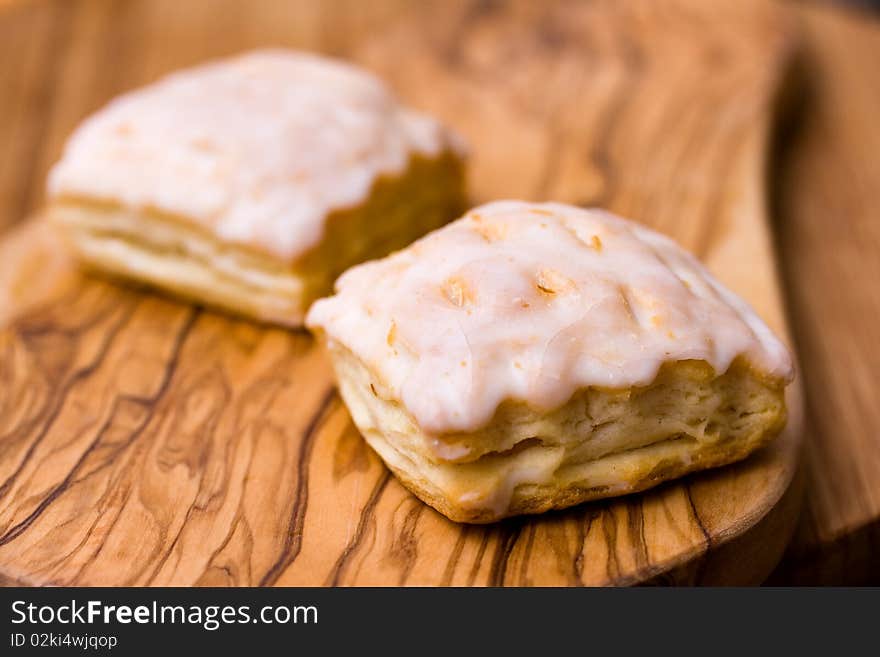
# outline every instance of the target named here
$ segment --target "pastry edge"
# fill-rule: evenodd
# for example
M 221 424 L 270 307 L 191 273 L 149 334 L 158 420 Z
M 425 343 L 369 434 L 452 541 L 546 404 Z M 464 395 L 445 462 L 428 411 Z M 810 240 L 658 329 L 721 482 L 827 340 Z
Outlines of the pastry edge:
M 429 457 L 419 464 L 391 442 L 378 428 L 368 425 L 349 389 L 353 377 L 340 373 L 340 354 L 354 357 L 370 378 L 370 387 L 376 397 L 375 386 L 382 385 L 373 372 L 341 344 L 327 344 L 343 399 L 364 439 L 408 490 L 451 520 L 464 523 L 483 524 L 518 515 L 537 514 L 556 509 L 562 509 L 586 502 L 639 492 L 695 472 L 723 466 L 742 460 L 769 443 L 781 432 L 786 423 L 785 382 L 763 375 L 740 360 L 732 366 L 746 372 L 746 376 L 766 388 L 778 406 L 770 410 L 767 422 L 745 436 L 704 441 L 678 435 L 648 444 L 613 452 L 593 460 L 561 466 L 581 468 L 581 476 L 561 486 L 531 482 L 515 484 L 510 491 L 495 491 L 501 499 L 482 498 L 471 503 L 461 501 L 463 496 L 447 493 L 424 473 L 425 468 L 430 468 L 432 459 L 455 467 L 455 460 L 437 459 L 437 453 L 424 450 Z M 388 400 L 412 422 L 416 423 L 397 400 Z M 514 444 L 509 451 L 516 451 L 521 444 Z M 643 389 L 650 389 L 659 378 L 657 379 Z M 716 380 L 726 373 L 715 373 Z M 326 342 L 326 336 L 319 332 L 320 338 Z
M 406 488 L 421 500 L 451 520 L 459 523 L 476 524 L 487 524 L 518 515 L 533 515 L 555 510 L 560 510 L 588 502 L 641 492 L 693 473 L 729 465 L 743 460 L 772 441 L 780 431 L 781 427 L 777 430 L 768 432 L 757 432 L 750 440 L 735 443 L 734 449 L 719 449 L 717 445 L 703 446 L 699 443 L 694 444 L 695 449 L 683 453 L 680 458 L 661 461 L 647 471 L 640 478 L 623 484 L 586 487 L 571 485 L 557 489 L 547 486 L 539 487 L 537 492 L 525 493 L 520 491 L 521 485 L 514 489 L 511 501 L 506 510 L 499 514 L 488 508 L 478 508 L 454 503 L 437 489 L 429 486 L 411 476 L 408 471 L 396 466 L 383 457 L 384 462 Z M 384 453 L 375 436 L 364 436 L 368 443 L 380 456 Z M 655 444 L 627 452 L 632 455 L 646 453 L 659 445 Z M 594 464 L 620 456 L 616 454 L 594 462 Z
M 252 245 L 222 240 L 186 218 L 167 215 L 149 208 L 137 210 L 120 207 L 105 199 L 59 197 L 48 208 L 48 219 L 62 230 L 69 244 L 85 266 L 159 289 L 181 298 L 243 316 L 292 328 L 301 327 L 311 302 L 331 292 L 334 280 L 349 266 L 388 254 L 457 217 L 464 208 L 464 160 L 455 151 L 445 151 L 435 158 L 414 155 L 403 173 L 397 176 L 382 176 L 375 181 L 365 202 L 357 206 L 335 210 L 327 218 L 322 242 L 287 263 Z M 77 213 L 85 213 L 98 223 L 114 216 L 127 218 L 136 228 L 117 232 L 95 227 L 77 219 Z M 142 238 L 158 222 L 165 231 L 179 231 L 176 244 L 158 244 Z M 242 275 L 219 269 L 212 262 L 220 255 L 244 270 Z M 330 262 L 343 245 L 356 251 L 341 260 Z M 246 284 L 249 273 L 270 281 L 269 285 Z M 389 214 L 395 219 L 381 231 L 370 233 L 368 229 L 381 224 Z M 187 246 L 187 240 L 200 245 L 200 254 Z M 265 267 L 254 267 L 254 263 L 265 263 Z

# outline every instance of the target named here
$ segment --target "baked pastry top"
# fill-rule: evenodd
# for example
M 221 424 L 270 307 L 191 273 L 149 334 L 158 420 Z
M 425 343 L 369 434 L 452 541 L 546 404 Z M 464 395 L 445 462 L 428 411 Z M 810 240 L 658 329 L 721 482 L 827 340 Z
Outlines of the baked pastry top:
M 685 472 L 741 458 L 777 433 L 786 418 L 782 390 L 794 375 L 788 351 L 746 303 L 715 280 L 698 261 L 665 236 L 607 213 L 559 204 L 504 201 L 484 205 L 390 257 L 351 268 L 337 282 L 335 296 L 315 302 L 306 322 L 328 342 L 343 396 L 363 434 L 402 479 L 421 496 L 455 519 L 478 521 L 572 504 L 587 499 L 636 490 Z
M 61 224 L 74 228 L 74 243 L 88 259 L 119 270 L 123 254 L 109 254 L 123 240 L 151 259 L 140 270 L 119 272 L 149 279 L 156 268 L 193 264 L 172 261 L 168 252 L 179 251 L 187 258 L 202 258 L 202 272 L 179 271 L 180 278 L 193 277 L 196 298 L 211 282 L 198 279 L 198 274 L 223 275 L 277 292 L 296 293 L 297 281 L 261 279 L 291 267 L 299 277 L 328 278 L 362 258 L 380 256 L 450 219 L 461 196 L 461 141 L 435 120 L 402 106 L 378 78 L 344 63 L 304 53 L 277 50 L 259 51 L 180 72 L 117 99 L 84 122 L 73 134 L 49 177 L 48 190 L 52 208 L 74 211 L 57 213 Z M 312 258 L 307 267 L 297 267 L 329 238 L 348 240 L 349 261 L 334 264 L 332 272 L 319 271 L 327 258 Z M 407 203 L 431 219 L 427 225 L 397 217 Z M 381 207 L 367 208 L 378 189 L 386 197 Z M 428 196 L 417 188 L 433 182 L 440 191 Z M 338 218 L 340 236 L 332 235 L 332 222 Z M 355 214 L 361 209 L 371 214 L 369 221 Z M 400 224 L 390 229 L 382 225 L 391 220 Z M 95 238 L 118 238 L 96 244 Z

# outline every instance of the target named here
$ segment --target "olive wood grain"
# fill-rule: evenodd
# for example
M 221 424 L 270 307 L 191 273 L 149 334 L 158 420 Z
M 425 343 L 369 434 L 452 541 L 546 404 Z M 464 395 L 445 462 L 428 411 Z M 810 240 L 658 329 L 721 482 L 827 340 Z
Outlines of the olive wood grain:
M 308 334 L 262 327 L 77 272 L 44 223 L 33 220 L 0 241 L 0 246 L 0 466 L 0 576 L 13 583 L 98 585 L 581 585 L 652 582 L 753 583 L 761 581 L 778 560 L 795 524 L 800 490 L 795 474 L 803 427 L 799 386 L 791 387 L 789 427 L 771 446 L 742 463 L 675 482 L 643 494 L 478 528 L 451 523 L 405 491 L 362 441 L 335 392 L 326 362 Z M 434 3 L 399 11 L 384 8 L 334 21 L 322 4 L 249 3 L 249 12 L 206 11 L 200 2 L 129 3 L 114 20 L 87 2 L 68 10 L 87 28 L 126 30 L 117 36 L 122 57 L 112 72 L 128 86 L 185 63 L 270 41 L 342 54 L 383 74 L 407 101 L 434 112 L 460 128 L 472 145 L 471 185 L 474 202 L 500 197 L 545 198 L 606 207 L 666 232 L 699 255 L 721 279 L 748 299 L 777 332 L 787 333 L 768 227 L 764 180 L 770 128 L 795 39 L 783 11 L 764 3 L 640 2 L 577 3 Z M 75 34 L 64 74 L 95 84 L 93 47 Z M 67 97 L 86 93 L 64 77 Z M 56 111 L 73 111 L 59 100 Z
M 783 275 L 790 291 L 791 325 L 804 368 L 809 431 L 804 452 L 807 488 L 802 516 L 786 556 L 771 581 L 778 584 L 845 585 L 880 585 L 880 406 L 876 401 L 880 381 L 880 287 L 880 220 L 880 79 L 875 70 L 880 57 L 880 15 L 844 11 L 813 2 L 799 8 L 803 36 L 804 98 L 800 112 L 789 121 L 778 166 L 777 222 Z

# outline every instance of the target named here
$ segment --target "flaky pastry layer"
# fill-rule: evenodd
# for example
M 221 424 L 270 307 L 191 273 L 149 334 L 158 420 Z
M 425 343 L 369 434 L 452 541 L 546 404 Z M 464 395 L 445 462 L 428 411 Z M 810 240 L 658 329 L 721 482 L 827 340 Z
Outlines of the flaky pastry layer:
M 382 398 L 383 384 L 366 364 L 343 346 L 330 340 L 328 345 L 342 395 L 362 435 L 398 477 L 417 496 L 454 521 L 482 523 L 517 514 L 538 513 L 591 500 L 643 490 L 684 474 L 741 460 L 766 443 L 785 426 L 784 381 L 762 377 L 740 359 L 718 376 L 706 362 L 691 360 L 664 363 L 654 382 L 646 386 L 612 390 L 593 387 L 578 390 L 566 404 L 549 412 L 538 411 L 521 402 L 508 401 L 501 405 L 490 423 L 478 431 L 434 436 L 424 433 L 398 400 Z
M 435 159 L 414 157 L 403 176 L 379 179 L 365 204 L 333 213 L 327 220 L 325 232 L 320 244 L 289 263 L 268 252 L 218 238 L 185 217 L 172 216 L 149 208 L 137 211 L 94 199 L 65 197 L 55 201 L 49 208 L 50 219 L 62 227 L 75 251 L 87 265 L 117 275 L 144 282 L 186 298 L 259 320 L 290 326 L 301 326 L 306 310 L 315 299 L 329 293 L 337 276 L 351 265 L 366 259 L 379 257 L 405 245 L 457 215 L 463 202 L 463 175 L 460 157 L 448 152 Z

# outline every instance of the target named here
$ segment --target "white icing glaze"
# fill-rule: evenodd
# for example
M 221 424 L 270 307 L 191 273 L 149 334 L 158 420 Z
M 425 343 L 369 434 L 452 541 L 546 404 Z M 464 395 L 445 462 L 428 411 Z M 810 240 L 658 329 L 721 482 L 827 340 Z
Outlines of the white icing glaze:
M 577 389 L 589 386 L 620 388 L 650 384 L 665 361 L 704 359 L 722 374 L 737 356 L 743 356 L 755 369 L 771 377 L 790 380 L 793 375 L 789 352 L 745 302 L 719 284 L 694 257 L 663 235 L 600 210 L 587 210 L 556 203 L 536 204 L 502 200 L 484 205 L 394 255 L 349 269 L 337 282 L 337 295 L 315 302 L 307 316 L 307 326 L 324 329 L 328 339 L 345 345 L 374 371 L 385 388 L 382 396 L 400 399 L 425 432 L 432 435 L 477 430 L 488 423 L 502 400 L 521 399 L 537 409 L 550 410 L 563 405 Z
M 118 98 L 83 123 L 68 141 L 62 159 L 50 172 L 49 197 L 71 195 L 120 203 L 127 209 L 153 208 L 178 216 L 213 231 L 221 240 L 246 244 L 290 261 L 321 241 L 326 215 L 333 210 L 354 206 L 365 200 L 376 177 L 402 172 L 413 153 L 435 156 L 445 149 L 462 150 L 459 139 L 430 118 L 400 106 L 385 85 L 371 74 L 333 60 L 288 51 L 260 51 L 173 74 L 154 84 Z

